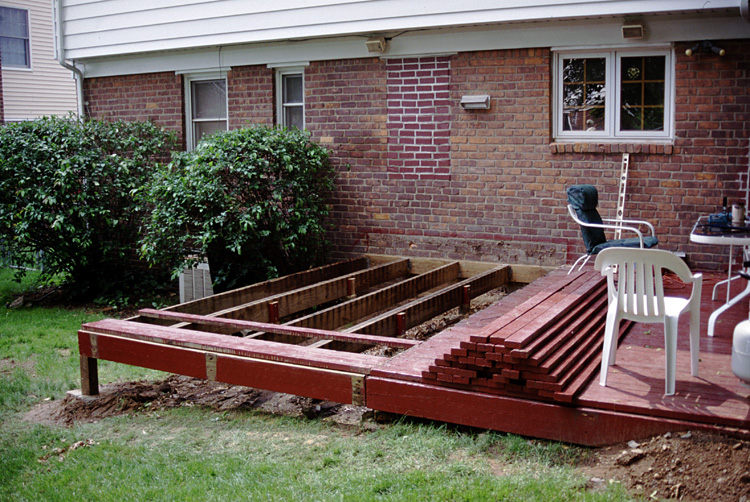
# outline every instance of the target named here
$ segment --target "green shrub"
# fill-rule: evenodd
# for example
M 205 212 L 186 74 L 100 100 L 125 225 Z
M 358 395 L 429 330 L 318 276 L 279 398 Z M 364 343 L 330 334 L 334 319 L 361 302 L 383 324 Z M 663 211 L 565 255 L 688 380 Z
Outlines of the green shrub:
M 174 143 L 174 135 L 150 123 L 104 122 L 50 117 L 33 121 L 9 124 L 0 128 L 0 244 L 12 253 L 14 260 L 21 265 L 31 265 L 34 251 L 43 250 L 44 277 L 59 276 L 72 292 L 84 299 L 132 294 L 134 287 L 144 286 L 144 274 L 149 270 L 138 262 L 137 244 L 142 215 L 137 209 L 130 192 L 146 183 L 161 160 L 167 158 Z
M 154 205 L 142 243 L 142 253 L 152 262 L 167 266 L 177 273 L 195 257 L 208 257 L 215 288 L 219 291 L 304 269 L 323 262 L 325 258 L 325 220 L 329 211 L 325 198 L 333 186 L 333 172 L 326 149 L 311 142 L 308 134 L 300 131 L 257 126 L 213 135 L 203 140 L 194 151 L 175 155 L 170 165 L 161 170 L 141 195 L 144 201 Z

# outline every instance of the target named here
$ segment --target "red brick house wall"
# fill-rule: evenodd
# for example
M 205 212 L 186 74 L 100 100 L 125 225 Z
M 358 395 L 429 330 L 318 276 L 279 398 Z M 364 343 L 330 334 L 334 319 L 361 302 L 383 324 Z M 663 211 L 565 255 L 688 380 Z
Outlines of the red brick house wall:
M 264 66 L 235 67 L 227 74 L 227 95 L 229 114 L 229 125 L 231 129 L 240 128 L 249 124 L 258 124 L 273 125 L 274 109 L 273 72 Z
M 142 121 L 150 121 L 177 132 L 184 144 L 184 104 L 182 84 L 182 77 L 171 71 L 150 74 L 92 78 L 84 80 L 84 97 L 86 114 L 90 117 L 109 120 Z
M 553 265 L 572 261 L 584 250 L 578 229 L 566 213 L 565 187 L 581 182 L 599 186 L 601 213 L 614 215 L 622 153 L 631 153 L 625 216 L 654 221 L 662 249 L 686 251 L 691 267 L 713 269 L 726 264 L 725 249 L 689 244 L 689 232 L 697 216 L 717 211 L 723 195 L 734 201 L 744 201 L 750 134 L 750 41 L 715 42 L 727 51 L 724 58 L 712 53 L 684 54 L 687 44 L 676 44 L 676 79 L 675 140 L 673 144 L 621 143 L 553 143 L 551 136 L 551 51 L 543 49 L 472 52 L 437 58 L 391 59 L 371 58 L 311 63 L 305 71 L 305 122 L 316 140 L 331 148 L 338 172 L 337 191 L 332 198 L 334 231 L 330 234 L 336 256 L 367 252 Z M 183 92 L 180 77 L 167 73 L 86 80 L 86 96 L 92 116 L 137 119 L 149 118 L 181 131 Z M 273 70 L 262 66 L 233 68 L 227 78 L 231 128 L 248 122 L 273 123 Z M 493 98 L 490 110 L 466 111 L 458 105 L 462 95 L 487 93 Z

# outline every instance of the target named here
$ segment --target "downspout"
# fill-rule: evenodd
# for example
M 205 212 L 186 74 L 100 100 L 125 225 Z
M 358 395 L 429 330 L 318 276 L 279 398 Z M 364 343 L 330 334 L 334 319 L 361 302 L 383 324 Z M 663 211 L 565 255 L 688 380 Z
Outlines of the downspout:
M 83 82 L 83 72 L 73 64 L 68 63 L 64 57 L 64 43 L 61 0 L 53 0 L 53 21 L 55 24 L 54 36 L 55 34 L 55 48 L 56 58 L 60 65 L 73 72 L 75 80 L 77 97 L 78 111 L 78 116 L 83 119 L 86 115 L 84 99 Z

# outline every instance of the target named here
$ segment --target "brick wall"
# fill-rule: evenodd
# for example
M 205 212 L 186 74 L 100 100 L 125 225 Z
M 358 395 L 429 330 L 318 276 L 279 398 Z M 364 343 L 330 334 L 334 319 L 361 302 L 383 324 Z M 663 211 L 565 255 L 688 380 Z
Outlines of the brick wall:
M 392 179 L 436 179 L 450 174 L 450 58 L 430 56 L 415 58 L 398 58 L 388 59 L 386 64 L 387 84 L 388 173 Z
M 371 221 L 381 221 L 383 205 L 382 195 L 384 182 L 387 178 L 387 107 L 386 100 L 387 76 L 384 62 L 377 58 L 312 63 L 305 73 L 306 124 L 316 139 L 331 150 L 338 173 L 337 184 L 338 189 L 332 198 L 333 222 L 337 230 L 330 235 L 339 255 L 349 252 L 365 252 L 367 247 L 362 241 L 362 237 L 372 230 Z
M 750 114 L 747 43 L 716 42 L 728 51 L 723 58 L 710 54 L 683 55 L 687 45 L 676 46 L 676 138 L 674 145 L 553 143 L 550 134 L 550 52 L 545 50 L 489 51 L 454 55 L 451 59 L 450 84 L 451 91 L 450 172 L 443 180 L 394 179 L 375 169 L 348 176 L 341 189 L 345 203 L 336 214 L 338 224 L 346 231 L 334 233 L 339 252 L 385 252 L 412 255 L 466 258 L 551 265 L 574 260 L 583 250 L 579 230 L 566 213 L 565 188 L 571 184 L 590 183 L 600 188 L 602 214 L 614 217 L 623 152 L 631 154 L 625 215 L 655 222 L 662 249 L 686 251 L 690 265 L 704 270 L 726 266 L 725 249 L 689 243 L 689 233 L 697 216 L 716 212 L 723 195 L 732 201 L 744 200 L 743 188 L 748 172 L 748 121 Z M 491 110 L 464 112 L 458 104 L 462 95 L 488 93 L 492 98 Z M 393 157 L 387 157 L 386 173 L 391 166 Z M 382 173 L 373 181 L 372 172 Z
M 228 107 L 230 111 L 229 118 L 229 128 L 234 129 L 253 124 L 273 125 L 274 112 L 273 71 L 265 66 L 234 67 L 227 76 L 227 91 Z
M 676 139 L 672 145 L 627 143 L 553 143 L 551 136 L 551 52 L 543 49 L 475 52 L 431 59 L 388 59 L 370 58 L 312 63 L 305 71 L 306 124 L 315 139 L 330 148 L 338 171 L 337 190 L 332 198 L 334 231 L 330 234 L 336 256 L 367 252 L 552 265 L 573 261 L 583 250 L 579 230 L 566 213 L 565 187 L 588 182 L 600 189 L 600 209 L 604 216 L 614 216 L 622 153 L 631 154 L 626 217 L 651 219 L 657 226 L 661 249 L 685 251 L 693 268 L 715 269 L 726 265 L 726 249 L 689 244 L 689 232 L 698 215 L 716 212 L 723 196 L 742 201 L 748 173 L 750 102 L 750 41 L 715 42 L 728 51 L 724 58 L 714 54 L 684 55 L 687 44 L 676 44 Z M 117 118 L 157 117 L 159 123 L 182 124 L 174 115 L 182 112 L 180 78 L 168 73 L 87 80 L 87 97 L 91 111 Z M 230 127 L 239 127 L 246 121 L 273 122 L 273 70 L 262 67 L 234 67 L 229 76 Z M 432 64 L 439 71 L 440 85 L 448 87 L 449 99 L 434 91 L 407 114 L 394 97 L 406 97 L 409 76 L 398 73 L 417 61 Z M 487 93 L 493 101 L 489 110 L 467 111 L 459 106 L 461 95 Z M 421 165 L 415 163 L 424 146 L 432 148 Z M 412 141 L 409 130 L 423 131 L 422 142 Z M 157 106 L 150 105 L 143 93 L 157 95 Z M 448 138 L 432 133 L 447 127 Z M 423 79 L 438 78 L 423 71 Z M 421 84 L 415 73 L 414 86 Z
M 145 121 L 149 120 L 177 132 L 183 142 L 184 108 L 182 82 L 182 77 L 172 72 L 163 72 L 143 75 L 132 75 L 84 79 L 84 99 L 86 103 L 86 113 L 93 118 L 110 120 Z

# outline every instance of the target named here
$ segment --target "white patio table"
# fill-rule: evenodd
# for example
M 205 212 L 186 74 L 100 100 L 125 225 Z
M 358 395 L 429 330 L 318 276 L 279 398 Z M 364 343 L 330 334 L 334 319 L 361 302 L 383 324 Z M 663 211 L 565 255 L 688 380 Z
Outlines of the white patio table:
M 750 294 L 750 279 L 742 292 L 731 298 L 731 282 L 741 276 L 732 274 L 733 250 L 735 246 L 743 246 L 743 261 L 750 259 L 748 251 L 750 247 L 750 227 L 725 227 L 708 225 L 708 217 L 701 217 L 694 225 L 690 235 L 690 241 L 695 243 L 715 245 L 728 246 L 729 250 L 728 278 L 717 283 L 714 287 L 711 299 L 716 300 L 718 287 L 725 283 L 727 287 L 725 303 L 710 315 L 708 325 L 708 336 L 713 337 L 717 318 L 724 312 L 739 302 Z

